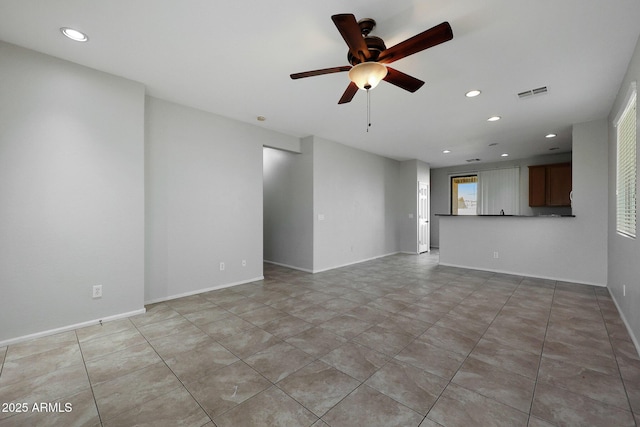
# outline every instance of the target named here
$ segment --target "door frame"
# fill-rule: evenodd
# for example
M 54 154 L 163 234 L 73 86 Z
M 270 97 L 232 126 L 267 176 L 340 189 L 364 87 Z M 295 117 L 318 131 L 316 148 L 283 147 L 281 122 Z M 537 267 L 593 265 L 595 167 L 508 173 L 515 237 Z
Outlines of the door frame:
M 428 182 L 424 182 L 418 181 L 417 186 L 417 231 L 416 235 L 417 241 L 417 254 L 428 252 L 430 251 L 430 186 Z M 421 210 L 421 192 L 424 187 L 426 190 L 426 202 L 425 206 L 426 214 L 426 243 L 421 246 L 421 230 L 422 214 L 425 214 Z M 427 248 L 423 249 L 424 245 Z

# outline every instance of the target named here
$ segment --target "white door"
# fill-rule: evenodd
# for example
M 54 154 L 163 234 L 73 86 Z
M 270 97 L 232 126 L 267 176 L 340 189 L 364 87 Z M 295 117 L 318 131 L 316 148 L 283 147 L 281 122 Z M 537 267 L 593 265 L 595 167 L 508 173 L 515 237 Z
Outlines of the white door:
M 429 185 L 420 181 L 418 184 L 418 253 L 428 252 L 430 248 L 430 239 L 429 218 L 430 214 L 429 210 Z

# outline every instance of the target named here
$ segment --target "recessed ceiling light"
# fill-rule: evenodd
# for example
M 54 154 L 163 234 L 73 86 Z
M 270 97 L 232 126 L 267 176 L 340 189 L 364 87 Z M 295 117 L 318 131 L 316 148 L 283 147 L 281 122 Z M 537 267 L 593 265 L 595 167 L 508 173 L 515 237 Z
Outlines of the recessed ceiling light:
M 471 90 L 465 94 L 465 96 L 470 98 L 475 97 L 481 94 L 481 91 L 479 90 Z
M 546 135 L 545 138 L 554 138 L 558 135 L 554 133 L 550 133 Z
M 492 122 L 500 120 L 502 118 L 499 116 L 492 116 L 487 119 L 487 121 Z
M 501 154 L 501 157 L 507 157 L 510 155 L 508 153 L 505 153 Z
M 88 36 L 84 33 L 80 31 L 71 28 L 65 27 L 63 27 L 59 29 L 65 36 L 72 40 L 80 42 L 84 42 L 88 41 Z
M 447 154 L 451 153 L 451 151 L 449 150 L 443 150 L 442 153 Z
M 266 117 L 264 116 L 257 116 L 257 120 L 262 122 L 266 121 Z

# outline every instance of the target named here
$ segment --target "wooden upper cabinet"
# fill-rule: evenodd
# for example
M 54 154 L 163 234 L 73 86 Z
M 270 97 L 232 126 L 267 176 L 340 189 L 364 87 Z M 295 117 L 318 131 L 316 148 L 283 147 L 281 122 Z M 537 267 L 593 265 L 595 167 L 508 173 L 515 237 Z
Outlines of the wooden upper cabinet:
M 529 206 L 534 207 L 546 206 L 546 168 L 543 166 L 529 166 Z
M 571 164 L 567 163 L 565 164 L 559 164 L 549 165 L 547 169 L 547 192 L 548 196 L 547 198 L 549 206 L 571 206 L 570 194 L 572 189 L 572 173 Z
M 557 164 L 529 166 L 529 206 L 534 207 L 552 206 L 559 207 L 571 207 L 570 195 L 572 187 L 572 172 L 571 163 L 561 163 Z

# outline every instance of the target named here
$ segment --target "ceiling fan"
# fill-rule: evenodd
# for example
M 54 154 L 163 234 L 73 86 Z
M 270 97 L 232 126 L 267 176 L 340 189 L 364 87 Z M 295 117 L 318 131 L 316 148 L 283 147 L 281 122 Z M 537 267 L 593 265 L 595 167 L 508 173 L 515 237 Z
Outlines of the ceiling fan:
M 376 24 L 375 20 L 368 18 L 356 21 L 354 14 L 338 14 L 331 17 L 338 30 L 349 48 L 347 57 L 351 66 L 341 66 L 297 73 L 289 75 L 293 79 L 297 79 L 321 75 L 348 71 L 351 82 L 337 104 L 347 103 L 352 100 L 359 88 L 366 90 L 372 89 L 382 80 L 413 93 L 423 85 L 423 81 L 394 69 L 385 65 L 452 39 L 453 33 L 449 22 L 444 22 L 389 48 L 385 46 L 384 41 L 380 38 L 369 34 Z

